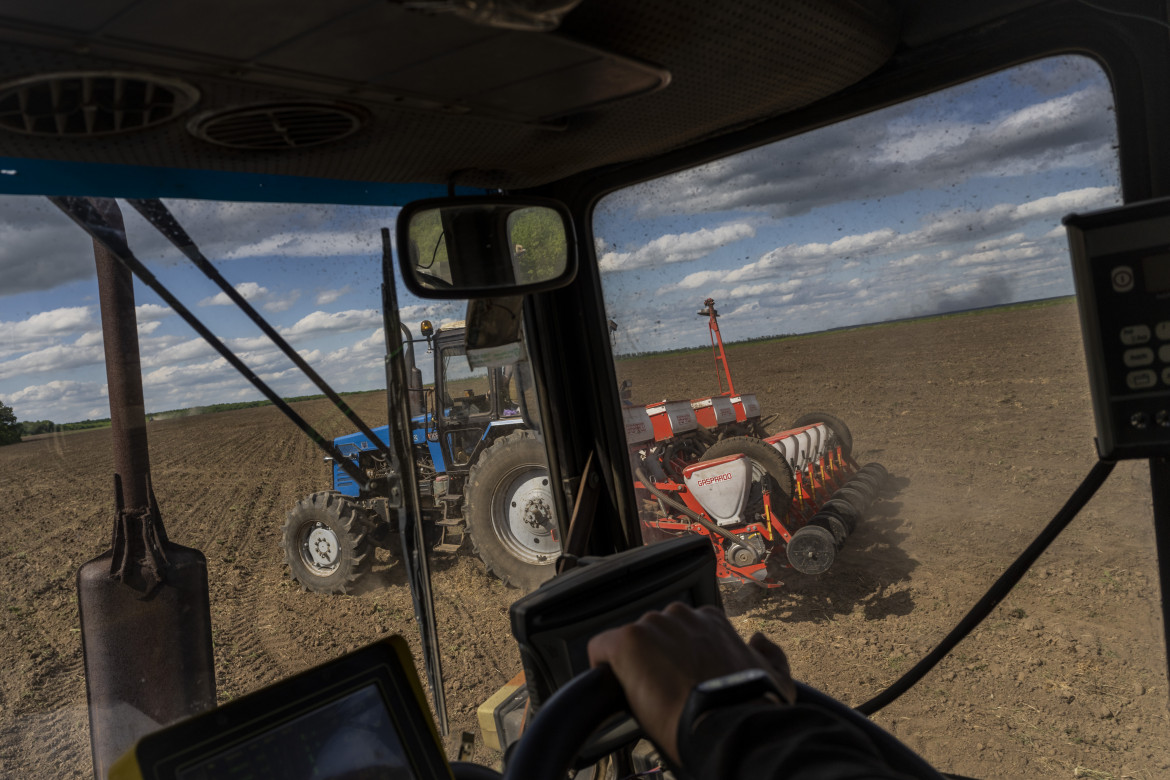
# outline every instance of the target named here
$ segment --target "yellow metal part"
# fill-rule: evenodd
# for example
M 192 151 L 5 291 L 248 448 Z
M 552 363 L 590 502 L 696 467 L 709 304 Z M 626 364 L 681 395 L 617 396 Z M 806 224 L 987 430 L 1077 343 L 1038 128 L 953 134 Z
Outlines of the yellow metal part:
M 499 752 L 503 751 L 496 725 L 495 716 L 496 709 L 513 695 L 526 682 L 524 673 L 520 672 L 480 706 L 477 711 L 477 716 L 483 740 L 485 746 Z

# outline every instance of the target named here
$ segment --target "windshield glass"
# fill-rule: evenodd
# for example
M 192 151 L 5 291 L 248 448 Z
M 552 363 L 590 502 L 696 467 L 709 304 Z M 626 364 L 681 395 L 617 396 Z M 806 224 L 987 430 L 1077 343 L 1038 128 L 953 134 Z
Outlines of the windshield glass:
M 444 395 L 446 408 L 445 413 L 449 413 L 449 407 L 456 405 L 467 408 L 476 413 L 488 412 L 489 388 L 488 368 L 484 367 L 473 369 L 470 365 L 463 347 L 443 349 L 442 354 L 443 370 L 445 381 Z
M 151 485 L 170 542 L 202 551 L 208 573 L 215 700 L 221 703 L 393 633 L 407 637 L 426 686 L 419 629 L 403 564 L 397 514 L 385 498 L 396 477 L 385 455 L 302 374 L 217 287 L 125 201 L 119 201 L 128 245 L 148 270 L 338 453 L 333 461 L 182 320 L 174 308 L 138 280 L 133 285 Z M 6 628 L 0 659 L 12 672 L 0 690 L 0 766 L 44 778 L 91 776 L 89 721 L 76 581 L 78 568 L 109 548 L 116 509 L 110 402 L 93 240 L 45 198 L 1 197 L 0 220 L 8 237 L 0 253 L 0 429 L 17 431 L 12 445 L 0 447 L 0 482 L 9 493 L 5 529 L 36 529 L 10 550 L 11 574 L 5 587 Z M 446 436 L 446 420 L 424 420 L 412 434 L 423 520 L 423 544 L 430 561 L 450 731 L 444 747 L 457 757 L 462 732 L 477 730 L 475 710 L 519 671 L 519 659 L 507 625 L 507 606 L 527 588 L 548 577 L 557 552 L 544 452 L 533 421 L 502 402 L 497 419 L 487 369 L 470 370 L 460 347 L 443 354 L 447 397 L 478 412 L 477 423 Z M 386 438 L 387 408 L 381 229 L 394 227 L 397 208 L 166 200 L 169 213 L 239 295 L 254 307 L 378 437 Z M 420 411 L 435 384 L 435 343 L 422 337 L 424 319 L 445 337 L 459 338 L 466 302 L 420 301 L 408 296 L 399 279 L 399 318 L 414 340 L 404 357 Z M 511 517 L 504 508 L 520 495 L 529 515 Z M 465 532 L 473 505 L 478 536 L 474 550 Z M 480 742 L 470 757 L 488 764 L 496 759 Z M 139 722 L 132 707 L 116 709 L 118 723 Z M 469 477 L 486 464 L 478 493 L 467 488 Z M 185 639 L 198 644 L 197 625 Z
M 1120 203 L 1112 97 L 1106 76 L 1087 58 L 1063 57 L 1020 66 L 952 89 L 614 193 L 597 205 L 593 228 L 622 392 L 645 540 L 693 532 L 713 534 L 722 555 L 725 605 L 745 637 L 760 630 L 785 647 L 796 676 L 854 706 L 867 700 L 908 670 L 941 639 L 1048 521 L 1095 461 L 1094 430 L 1062 216 Z M 980 628 L 908 694 L 876 715 L 879 722 L 943 770 L 979 777 L 1159 776 L 1169 756 L 1142 724 L 1161 723 L 1163 701 L 1145 693 L 1164 684 L 1164 661 L 1146 466 L 1121 463 L 1101 494 Z M 744 475 L 690 463 L 744 453 L 759 465 Z M 706 529 L 660 496 L 704 507 L 718 528 Z M 752 487 L 730 504 L 712 491 L 738 478 Z M 850 505 L 819 515 L 834 495 Z M 838 494 L 870 462 L 870 475 Z

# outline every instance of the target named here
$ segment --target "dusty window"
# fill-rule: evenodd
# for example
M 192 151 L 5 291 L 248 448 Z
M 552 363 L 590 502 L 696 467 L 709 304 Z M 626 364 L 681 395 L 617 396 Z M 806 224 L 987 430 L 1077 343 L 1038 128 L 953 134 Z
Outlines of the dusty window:
M 939 93 L 611 194 L 598 205 L 593 226 L 621 391 L 637 478 L 688 509 L 704 508 L 729 578 L 725 604 L 745 635 L 760 629 L 785 645 L 797 676 L 856 706 L 895 680 L 931 648 L 1047 522 L 1095 460 L 1092 418 L 1062 216 L 1120 203 L 1112 95 L 1104 73 L 1087 58 L 1064 57 L 1027 64 Z M 1159 719 L 1160 704 L 1137 695 L 1164 676 L 1145 470 L 1124 463 L 1107 498 L 1099 498 L 982 627 L 917 688 L 878 715 L 879 721 L 939 765 L 968 776 L 1009 776 L 1113 767 L 1115 749 L 1133 757 L 1166 755 L 1156 741 L 1124 726 Z M 806 455 L 847 450 L 857 464 L 889 473 L 846 521 L 815 516 L 854 470 Z M 640 487 L 643 533 L 648 540 L 697 530 L 695 518 Z M 693 465 L 704 459 L 747 453 L 754 461 L 748 473 Z M 775 518 L 785 512 L 786 534 L 814 525 L 792 558 Z M 715 490 L 737 479 L 752 487 L 729 498 Z M 714 325 L 726 346 L 724 368 Z M 789 433 L 820 426 L 822 435 Z M 1155 757 L 1141 771 L 1157 775 Z
M 171 541 L 202 550 L 208 561 L 217 696 L 221 703 L 394 632 L 407 637 L 424 667 L 396 526 L 385 522 L 376 496 L 391 480 L 386 459 L 194 265 L 122 201 L 128 244 L 149 270 L 283 399 L 373 481 L 365 492 L 273 407 L 156 294 L 136 281 L 135 302 L 153 485 Z M 25 440 L 0 448 L 0 481 L 8 492 L 7 528 L 36 528 L 11 549 L 5 598 L 8 622 L 0 658 L 12 672 L 0 689 L 3 765 L 44 768 L 45 777 L 89 775 L 90 749 L 75 582 L 78 567 L 108 547 L 115 508 L 109 400 L 92 239 L 44 198 L 1 197 L 0 218 L 5 237 L 0 253 L 0 403 L 11 409 Z M 510 503 L 551 508 L 542 446 L 519 407 L 484 369 L 470 370 L 460 344 L 466 302 L 412 299 L 398 279 L 399 317 L 413 344 L 405 359 L 418 369 L 412 428 L 444 663 L 459 686 L 447 689 L 453 754 L 461 731 L 476 729 L 475 708 L 512 677 L 520 666 L 506 622 L 507 606 L 523 592 L 499 579 L 552 560 L 558 549 L 548 510 L 535 525 L 507 513 Z M 166 205 L 206 257 L 377 434 L 390 422 L 387 408 L 381 228 L 394 228 L 397 208 L 166 200 Z M 498 477 L 477 495 L 481 537 L 499 535 L 490 571 L 460 529 L 468 472 L 489 455 Z M 449 386 L 435 388 L 440 338 L 459 343 L 446 367 Z M 357 572 L 345 595 L 305 592 L 331 588 L 335 572 Z M 435 394 L 441 391 L 462 415 L 435 415 Z M 359 519 L 350 536 L 324 516 Z M 52 764 L 41 761 L 46 740 L 56 746 Z M 482 659 L 472 677 L 460 672 L 469 659 Z M 433 325 L 433 339 L 424 340 L 424 319 Z M 337 555 L 348 544 L 354 561 Z

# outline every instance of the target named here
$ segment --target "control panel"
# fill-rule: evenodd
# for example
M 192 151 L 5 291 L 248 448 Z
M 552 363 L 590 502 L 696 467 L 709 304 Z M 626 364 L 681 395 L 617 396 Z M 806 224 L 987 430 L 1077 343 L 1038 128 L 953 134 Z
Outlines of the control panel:
M 1101 457 L 1116 459 L 1158 456 L 1170 453 L 1170 197 L 1064 218 L 1067 227 L 1097 428 L 1098 448 Z

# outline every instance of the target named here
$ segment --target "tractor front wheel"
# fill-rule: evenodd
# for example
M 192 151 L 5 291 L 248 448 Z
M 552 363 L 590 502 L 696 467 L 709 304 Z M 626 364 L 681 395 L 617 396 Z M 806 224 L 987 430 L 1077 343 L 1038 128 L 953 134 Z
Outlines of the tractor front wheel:
M 350 592 L 358 581 L 371 567 L 375 557 L 369 533 L 369 524 L 365 512 L 341 495 L 331 490 L 312 494 L 298 502 L 288 514 L 282 533 L 282 545 L 291 576 L 309 591 L 327 594 L 341 594 Z
M 470 470 L 465 489 L 463 509 L 465 522 L 475 551 L 491 571 L 508 585 L 530 591 L 553 576 L 555 562 L 561 551 L 561 544 L 556 534 L 555 513 L 544 447 L 530 431 L 520 431 L 501 438 L 484 451 Z

